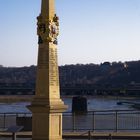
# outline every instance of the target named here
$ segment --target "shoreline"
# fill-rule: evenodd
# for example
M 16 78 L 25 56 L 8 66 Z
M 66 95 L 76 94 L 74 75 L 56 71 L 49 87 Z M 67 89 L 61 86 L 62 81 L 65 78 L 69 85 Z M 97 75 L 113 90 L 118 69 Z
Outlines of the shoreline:
M 0 95 L 0 103 L 4 103 L 7 102 L 5 103 L 20 102 L 31 102 L 33 99 L 34 95 Z M 98 99 L 98 98 L 103 99 L 107 98 L 106 99 L 123 100 L 140 100 L 140 97 L 134 97 L 136 96 L 131 97 L 133 96 L 129 96 L 123 97 L 125 96 L 121 97 L 123 96 L 100 96 L 96 95 L 98 96 L 82 96 L 88 98 L 93 98 L 91 99 L 95 98 Z M 61 96 L 61 99 L 66 98 L 72 98 L 76 96 L 79 96 L 77 95 L 73 95 L 69 96 L 65 95 L 66 96 Z
M 4 103 L 7 102 L 5 103 L 19 102 L 31 102 L 34 96 L 35 95 L 0 95 L 0 103 Z
M 140 97 L 134 96 L 111 96 L 105 95 L 107 96 L 103 95 L 92 95 L 94 96 L 88 95 L 89 96 L 85 95 L 81 95 L 84 97 L 91 98 L 101 98 L 114 99 L 118 100 L 121 99 L 139 99 L 140 101 Z M 65 96 L 61 96 L 61 98 L 71 98 L 77 96 L 81 96 L 79 95 L 63 95 Z

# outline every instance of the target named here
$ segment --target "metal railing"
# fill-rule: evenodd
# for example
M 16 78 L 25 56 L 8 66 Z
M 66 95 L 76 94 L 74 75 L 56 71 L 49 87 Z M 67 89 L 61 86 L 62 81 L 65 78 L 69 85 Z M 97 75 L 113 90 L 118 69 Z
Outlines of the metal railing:
M 2 130 L 7 128 L 13 125 L 13 126 L 16 125 L 17 125 L 17 118 L 21 118 L 19 117 L 25 118 L 30 117 L 33 115 L 30 113 L 20 113 L 18 112 L 14 113 L 10 113 L 6 112 L 8 113 L 0 113 L 0 129 Z
M 100 131 L 111 132 L 118 132 L 122 131 L 129 132 L 140 132 L 140 111 L 138 110 L 107 110 L 105 111 L 89 111 L 86 113 L 77 113 L 67 112 L 63 113 L 63 130 L 64 132 L 68 131 L 72 132 L 77 131 L 89 131 L 96 132 Z M 25 118 L 31 118 L 32 114 L 30 113 L 20 113 L 16 112 L 18 113 L 0 113 L 0 128 L 3 129 L 10 127 L 12 125 L 17 125 L 17 120 L 18 118 L 22 118 L 23 124 L 25 124 L 27 120 L 29 122 L 31 119 L 28 120 Z
M 87 130 L 96 131 L 111 131 L 115 132 L 122 131 L 132 131 L 136 132 L 136 131 L 140 132 L 140 111 L 132 110 L 108 110 L 104 111 L 92 111 L 85 113 L 72 113 L 68 112 L 63 114 L 63 130 L 66 131 L 83 131 Z

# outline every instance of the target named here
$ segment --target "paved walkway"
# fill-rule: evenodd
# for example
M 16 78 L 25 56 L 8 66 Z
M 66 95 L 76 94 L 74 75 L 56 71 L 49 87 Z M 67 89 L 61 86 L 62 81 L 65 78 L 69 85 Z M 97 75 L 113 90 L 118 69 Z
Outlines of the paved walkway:
M 125 132 L 114 132 L 110 133 L 100 132 L 93 132 L 91 133 L 90 134 L 90 138 L 107 139 L 111 138 L 114 139 L 120 139 L 135 140 L 140 140 L 140 133 L 135 133 L 129 132 L 131 133 Z M 87 132 L 83 133 L 85 132 L 66 132 L 68 133 L 63 133 L 63 138 L 66 139 L 89 139 L 89 133 Z M 31 140 L 32 132 L 18 132 L 17 135 L 17 140 Z M 12 133 L 2 132 L 0 134 L 0 140 L 10 140 L 11 134 Z

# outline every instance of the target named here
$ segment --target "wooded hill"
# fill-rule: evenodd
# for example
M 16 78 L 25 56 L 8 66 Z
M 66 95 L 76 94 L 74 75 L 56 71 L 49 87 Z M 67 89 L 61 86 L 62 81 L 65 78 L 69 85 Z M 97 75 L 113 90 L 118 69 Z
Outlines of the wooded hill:
M 115 86 L 122 86 L 132 84 L 136 84 L 140 83 L 140 61 L 132 61 L 130 62 L 124 62 L 126 63 L 118 62 L 112 62 L 114 63 L 105 62 L 99 65 L 95 64 L 88 64 L 82 65 L 84 64 L 68 65 L 60 66 L 59 68 L 60 76 L 60 80 L 61 86 L 65 87 L 66 86 L 86 85 L 98 85 L 102 86 L 106 85 L 114 87 Z M 23 84 L 26 86 L 33 86 L 35 85 L 36 71 L 36 66 L 24 67 L 19 67 L 21 68 L 15 67 L 8 67 L 0 66 L 0 84 Z

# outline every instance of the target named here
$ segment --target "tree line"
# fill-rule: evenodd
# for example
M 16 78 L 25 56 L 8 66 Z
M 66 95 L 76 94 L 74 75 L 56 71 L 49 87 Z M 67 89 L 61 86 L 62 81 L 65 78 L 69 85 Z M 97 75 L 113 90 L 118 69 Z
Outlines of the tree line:
M 93 86 L 98 85 L 101 87 L 108 86 L 112 87 L 119 86 L 119 87 L 128 85 L 133 84 L 139 84 L 140 82 L 140 61 L 130 61 L 128 62 L 115 62 L 109 63 L 111 62 L 106 62 L 99 64 L 85 64 L 67 65 L 61 66 L 59 67 L 60 85 L 63 87 L 72 86 L 85 85 L 89 85 Z M 0 66 L 0 85 L 7 84 L 16 85 L 35 86 L 36 72 L 37 68 L 33 65 L 28 67 L 5 67 L 1 65 Z

